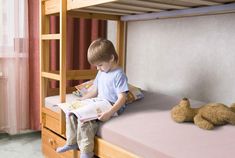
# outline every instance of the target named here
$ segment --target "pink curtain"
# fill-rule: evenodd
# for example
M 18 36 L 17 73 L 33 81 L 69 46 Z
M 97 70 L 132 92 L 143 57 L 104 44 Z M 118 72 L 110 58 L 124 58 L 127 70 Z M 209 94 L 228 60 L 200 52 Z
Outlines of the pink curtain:
M 36 130 L 40 130 L 40 109 L 39 100 L 40 95 L 39 91 L 40 87 L 39 78 L 40 80 L 39 69 L 39 0 L 28 0 L 29 12 L 28 16 L 29 18 L 29 77 L 30 75 L 29 84 L 29 117 L 30 129 Z
M 6 0 L 0 0 L 0 27 L 1 25 L 0 34 L 0 131 L 9 133 L 10 134 L 15 134 L 20 133 L 26 129 L 29 129 L 29 105 L 28 98 L 29 98 L 28 91 L 28 4 L 27 0 L 16 0 L 12 1 Z

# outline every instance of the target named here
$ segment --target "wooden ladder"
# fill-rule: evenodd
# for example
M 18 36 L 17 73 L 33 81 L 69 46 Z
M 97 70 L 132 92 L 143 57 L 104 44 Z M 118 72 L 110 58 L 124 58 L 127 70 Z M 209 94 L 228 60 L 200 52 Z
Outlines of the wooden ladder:
M 66 98 L 66 26 L 67 12 L 66 14 L 67 8 L 67 0 L 60 0 L 59 16 L 60 20 L 60 32 L 57 34 L 50 34 L 49 30 L 50 26 L 50 20 L 49 22 L 50 15 L 46 15 L 46 6 L 47 0 L 40 0 L 40 16 L 39 14 L 40 22 L 40 27 L 39 25 L 40 35 L 39 45 L 40 47 L 40 104 L 41 110 L 40 108 L 40 115 L 42 111 L 42 108 L 45 104 L 45 97 L 49 95 L 48 94 L 49 80 L 55 80 L 59 81 L 59 88 L 60 102 L 65 102 Z M 50 64 L 50 40 L 60 40 L 59 45 L 60 43 L 59 49 L 60 53 L 59 58 L 59 72 L 57 73 L 50 72 L 50 68 L 49 70 Z M 63 123 L 65 119 L 62 110 L 60 112 L 60 132 L 61 134 L 65 134 L 65 129 Z

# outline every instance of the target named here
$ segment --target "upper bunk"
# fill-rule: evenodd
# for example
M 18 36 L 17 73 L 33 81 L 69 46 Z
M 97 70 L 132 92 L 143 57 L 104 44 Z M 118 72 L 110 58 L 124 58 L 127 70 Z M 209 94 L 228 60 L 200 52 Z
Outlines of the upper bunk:
M 139 20 L 144 20 L 165 18 L 178 17 L 214 14 L 235 12 L 235 0 L 67 0 L 67 11 L 68 15 L 76 16 L 97 18 L 111 20 L 120 20 L 124 21 Z M 59 13 L 60 9 L 60 0 L 42 0 L 45 1 L 45 14 L 48 15 L 55 14 Z

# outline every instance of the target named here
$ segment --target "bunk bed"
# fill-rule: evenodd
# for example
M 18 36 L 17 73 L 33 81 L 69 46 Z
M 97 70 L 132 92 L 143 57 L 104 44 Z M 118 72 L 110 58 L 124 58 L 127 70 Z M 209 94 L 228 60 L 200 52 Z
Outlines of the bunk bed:
M 67 16 L 87 18 L 92 18 L 117 21 L 116 48 L 120 58 L 119 63 L 124 69 L 125 67 L 125 49 L 125 37 L 126 33 L 125 29 L 127 21 L 136 20 L 145 20 L 191 16 L 228 13 L 235 12 L 235 0 L 150 0 L 146 1 L 142 0 L 40 0 L 40 90 L 40 101 L 41 109 L 40 109 L 42 129 L 42 151 L 46 157 L 60 157 L 67 158 L 74 157 L 79 157 L 79 151 L 71 151 L 60 154 L 56 153 L 55 149 L 65 143 L 65 117 L 62 111 L 53 105 L 57 102 L 63 102 L 72 97 L 68 94 L 74 89 L 66 87 L 66 80 L 77 80 L 92 79 L 96 74 L 96 70 L 66 70 L 66 20 Z M 170 120 L 169 113 L 171 106 L 177 104 L 180 98 L 159 94 L 150 94 L 145 91 L 145 99 L 135 103 L 129 107 L 124 115 L 117 121 L 114 119 L 101 126 L 101 130 L 99 131 L 95 140 L 95 154 L 99 157 L 107 158 L 111 157 L 118 158 L 145 157 L 183 157 L 183 155 L 188 155 L 188 157 L 230 157 L 235 154 L 233 148 L 235 142 L 228 138 L 235 130 L 230 126 L 226 126 L 227 130 L 219 133 L 210 133 L 194 128 L 188 129 L 189 125 L 180 125 L 176 124 Z M 50 40 L 60 40 L 60 67 L 58 71 L 51 71 L 49 68 L 49 57 Z M 49 34 L 49 17 L 57 14 L 60 18 L 60 34 Z M 59 81 L 59 89 L 51 89 L 48 83 L 52 80 Z M 191 137 L 201 137 L 205 139 L 200 142 L 197 141 L 192 144 Z M 144 129 L 151 128 L 144 132 L 136 132 L 140 130 L 140 124 L 145 125 Z M 224 141 L 222 145 L 217 143 L 216 138 L 219 136 Z M 159 123 L 149 122 L 147 125 L 146 120 L 157 120 Z M 193 101 L 194 107 L 202 102 Z M 146 116 L 139 111 L 147 111 Z M 55 95 L 59 95 L 49 100 L 47 99 Z M 180 143 L 172 146 L 172 142 Z M 133 124 L 137 119 L 139 124 Z M 217 149 L 210 148 L 211 144 Z M 165 128 L 167 123 L 170 128 Z M 167 139 L 162 136 L 163 132 Z M 186 131 L 182 136 L 182 131 Z M 151 127 L 155 127 L 154 131 Z

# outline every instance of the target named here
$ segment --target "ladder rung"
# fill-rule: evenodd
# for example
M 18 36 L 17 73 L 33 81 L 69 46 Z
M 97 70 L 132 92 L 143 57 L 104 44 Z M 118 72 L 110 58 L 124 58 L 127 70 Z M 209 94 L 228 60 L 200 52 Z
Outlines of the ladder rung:
M 42 2 L 46 1 L 50 1 L 48 0 L 41 0 Z
M 43 72 L 41 73 L 42 77 L 43 77 L 56 80 L 60 80 L 60 75 L 58 74 L 51 73 L 47 72 Z
M 66 79 L 68 80 L 72 80 L 87 79 L 91 79 L 95 78 L 96 74 L 97 74 L 97 70 L 68 70 L 67 73 Z
M 43 34 L 42 36 L 41 34 L 41 39 L 44 40 L 51 40 L 56 39 L 54 40 L 59 39 L 60 39 L 60 34 Z

